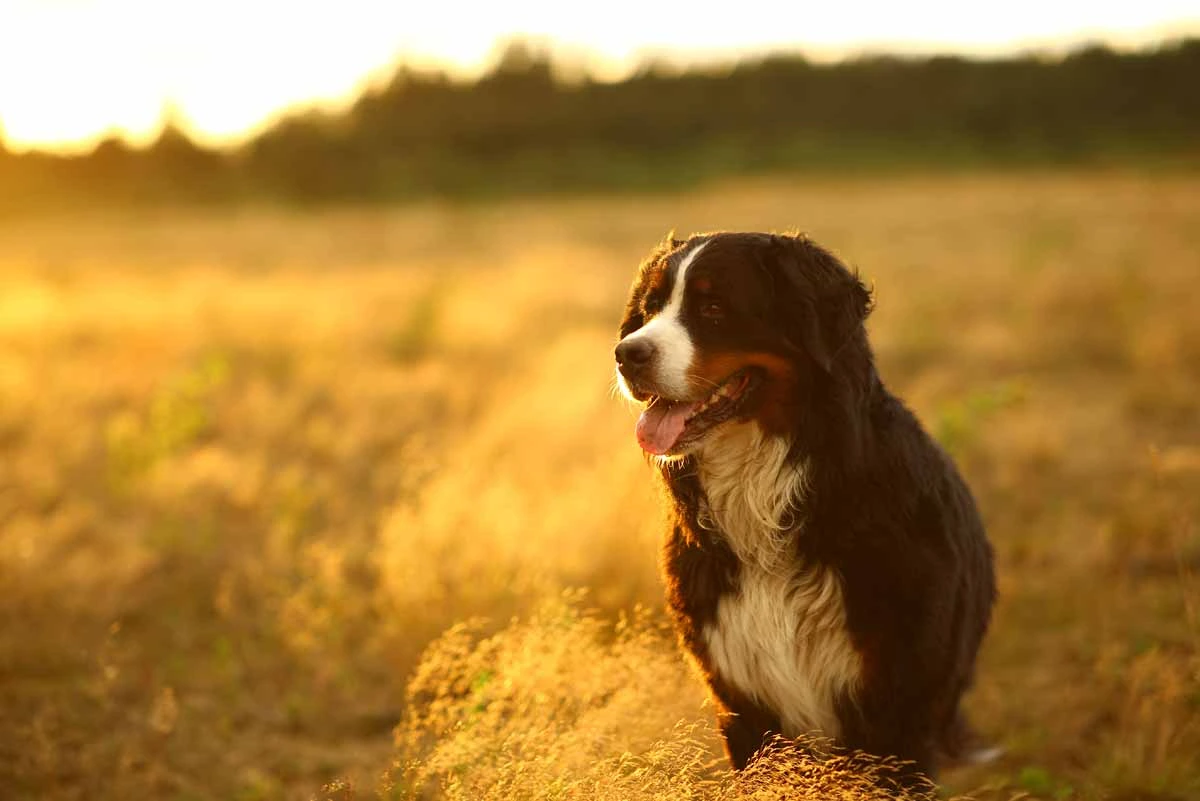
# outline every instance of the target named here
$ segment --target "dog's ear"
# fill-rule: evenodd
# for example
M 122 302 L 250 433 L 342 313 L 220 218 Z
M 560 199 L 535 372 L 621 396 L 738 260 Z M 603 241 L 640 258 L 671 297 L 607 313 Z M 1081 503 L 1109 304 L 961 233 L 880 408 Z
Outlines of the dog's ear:
M 789 340 L 804 351 L 826 373 L 831 373 L 837 355 L 860 333 L 863 322 L 873 308 L 871 291 L 832 254 L 803 237 L 778 237 L 776 251 L 775 284 Z

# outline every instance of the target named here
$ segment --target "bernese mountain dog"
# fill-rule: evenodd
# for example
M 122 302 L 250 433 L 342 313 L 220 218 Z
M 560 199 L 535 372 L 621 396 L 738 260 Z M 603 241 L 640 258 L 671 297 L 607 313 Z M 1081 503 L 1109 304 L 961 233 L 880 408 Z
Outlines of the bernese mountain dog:
M 683 647 L 690 653 L 712 692 L 728 757 L 738 770 L 779 738 L 819 738 L 830 747 L 900 759 L 911 779 L 924 781 L 944 758 L 962 758 L 975 741 L 959 708 L 995 601 L 993 555 L 971 493 L 952 462 L 899 399 L 887 390 L 876 369 L 863 323 L 872 306 L 871 292 L 835 256 L 805 237 L 756 233 L 715 233 L 663 241 L 641 265 L 626 306 L 615 353 L 620 390 L 644 408 L 636 425 L 637 442 L 655 461 L 673 506 L 662 560 L 668 604 Z

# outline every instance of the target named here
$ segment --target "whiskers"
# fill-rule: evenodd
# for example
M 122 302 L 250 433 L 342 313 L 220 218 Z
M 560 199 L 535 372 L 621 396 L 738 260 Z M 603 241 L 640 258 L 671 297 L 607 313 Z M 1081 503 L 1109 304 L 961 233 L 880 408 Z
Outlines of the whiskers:
M 703 376 L 688 373 L 687 378 L 688 382 L 694 385 L 698 385 L 713 392 L 721 388 L 723 382 L 714 381 Z
M 609 391 L 610 397 L 624 401 L 628 407 L 636 407 L 640 408 L 643 404 L 632 396 L 627 385 L 620 375 L 618 370 L 614 369 L 609 386 Z

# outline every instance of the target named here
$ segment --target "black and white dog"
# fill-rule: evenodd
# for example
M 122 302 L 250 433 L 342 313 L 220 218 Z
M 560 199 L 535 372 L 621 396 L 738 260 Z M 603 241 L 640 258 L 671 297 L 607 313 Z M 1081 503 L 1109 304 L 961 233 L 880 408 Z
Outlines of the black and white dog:
M 910 760 L 912 774 L 933 774 L 940 758 L 961 756 L 970 732 L 959 708 L 996 597 L 992 552 L 969 490 L 953 464 L 904 405 L 886 389 L 876 370 L 863 323 L 871 307 L 871 293 L 832 254 L 803 237 L 747 233 L 716 233 L 663 241 L 641 265 L 626 307 L 616 351 L 619 384 L 629 397 L 646 405 L 635 428 L 638 442 L 656 461 L 674 504 L 663 569 L 669 605 L 682 643 L 701 669 L 719 709 L 719 725 L 732 765 L 742 769 L 771 738 L 819 735 L 839 747 Z

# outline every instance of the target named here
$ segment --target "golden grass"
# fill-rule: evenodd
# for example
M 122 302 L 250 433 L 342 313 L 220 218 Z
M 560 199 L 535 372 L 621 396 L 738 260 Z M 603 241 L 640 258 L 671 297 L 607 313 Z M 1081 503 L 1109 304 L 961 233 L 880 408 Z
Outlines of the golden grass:
M 1200 798 L 1200 413 L 1200 314 L 1194 285 L 1200 268 L 1200 181 L 1104 173 L 728 184 L 684 195 L 291 214 L 280 212 L 57 220 L 0 227 L 0 732 L 0 787 L 12 798 L 304 798 L 317 794 L 427 798 L 699 798 L 870 795 L 837 765 L 733 779 L 722 767 L 701 691 L 662 628 L 656 566 L 660 505 L 632 437 L 633 411 L 610 396 L 610 345 L 634 264 L 666 230 L 803 228 L 862 270 L 879 294 L 871 329 L 884 376 L 958 457 L 978 496 L 998 551 L 1002 598 L 969 707 L 979 726 L 1009 749 L 1000 764 L 946 775 L 947 790 L 987 798 Z M 586 597 L 560 601 L 568 588 L 587 588 Z
M 409 687 L 407 714 L 397 732 L 399 761 L 383 786 L 385 793 L 401 797 L 463 799 L 611 799 L 625 801 L 684 799 L 795 799 L 872 801 L 902 797 L 889 781 L 896 763 L 856 755 L 819 759 L 785 744 L 738 776 L 727 769 L 723 758 L 714 758 L 715 734 L 708 724 L 695 722 L 696 684 L 674 653 L 671 639 L 643 608 L 610 623 L 581 612 L 581 597 L 544 602 L 527 621 L 515 623 L 499 634 L 482 638 L 471 624 L 456 625 L 428 649 Z M 826 743 L 811 742 L 811 751 L 828 750 Z

